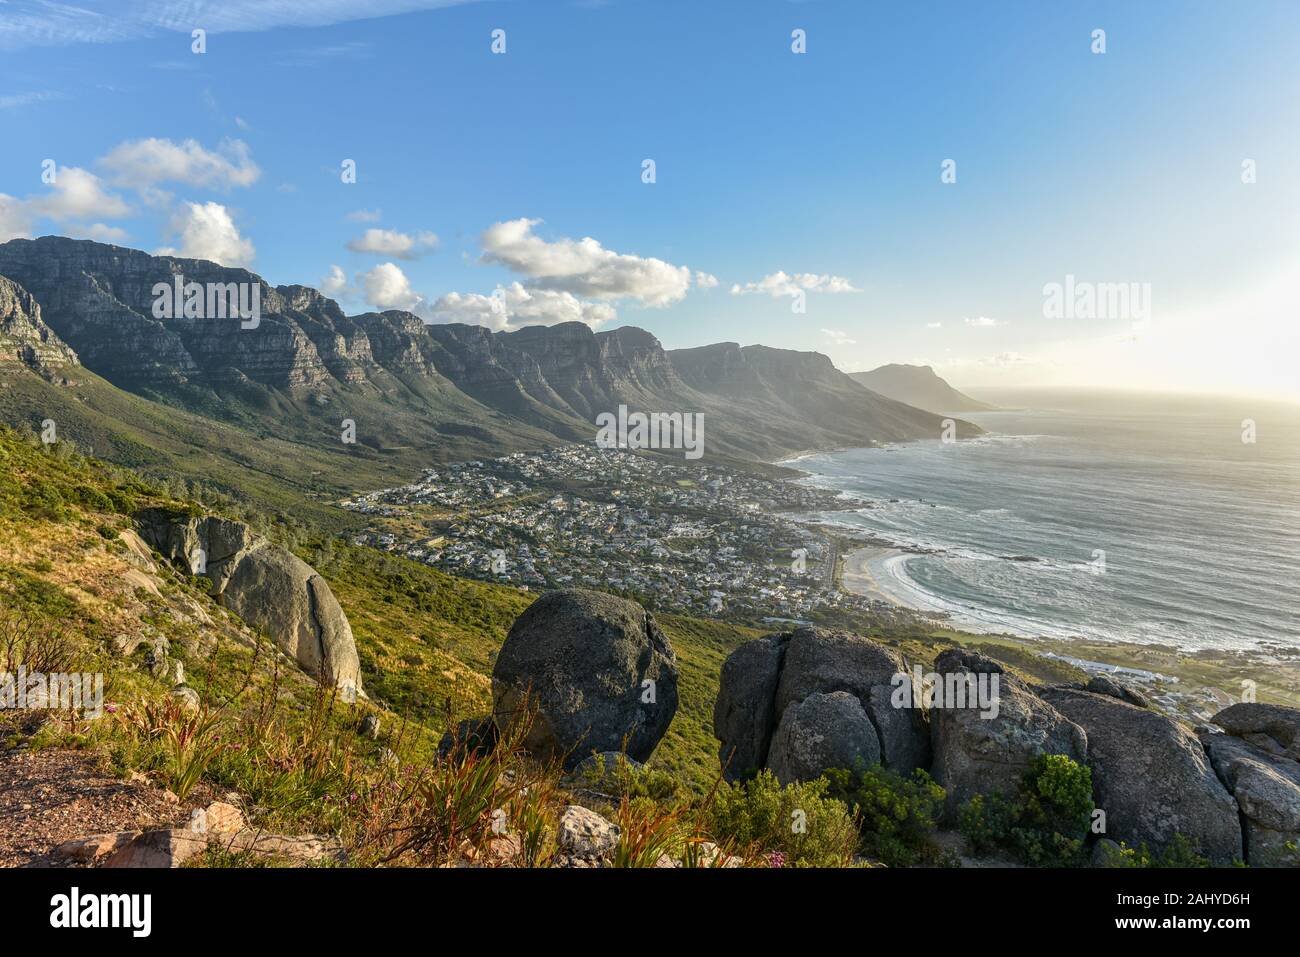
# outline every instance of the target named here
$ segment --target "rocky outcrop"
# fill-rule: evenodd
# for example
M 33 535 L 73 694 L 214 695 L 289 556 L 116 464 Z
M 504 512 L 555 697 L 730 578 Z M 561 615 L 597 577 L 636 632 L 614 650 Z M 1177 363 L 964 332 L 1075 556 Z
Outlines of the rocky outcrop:
M 1201 738 L 1216 773 L 1231 794 L 1240 812 L 1244 841 L 1244 860 L 1252 866 L 1300 866 L 1300 761 L 1296 761 L 1300 709 L 1253 703 L 1241 703 L 1220 711 L 1212 720 L 1229 733 L 1202 732 Z
M 938 656 L 934 670 L 944 681 L 944 705 L 930 708 L 930 723 L 933 752 L 932 776 L 947 792 L 945 814 L 955 816 L 959 806 L 977 794 L 995 794 L 1013 798 L 1035 759 L 1044 754 L 1063 754 L 1081 763 L 1086 760 L 1088 744 L 1085 732 L 1037 695 L 1024 683 L 986 656 L 962 649 L 949 649 Z M 952 696 L 960 681 L 977 690 L 982 680 L 996 703 L 996 709 L 955 705 Z
M 828 769 L 864 770 L 880 762 L 881 752 L 876 730 L 857 697 L 844 690 L 830 694 L 814 693 L 787 707 L 772 738 L 766 764 L 781 784 L 814 779 Z
M 0 275 L 0 362 L 19 362 L 48 379 L 52 379 L 66 366 L 78 366 L 79 361 L 75 352 L 43 321 L 39 304 L 23 287 Z
M 714 711 L 714 733 L 721 743 L 720 756 L 728 780 L 739 780 L 766 766 L 784 781 L 814 778 L 827 768 L 879 762 L 904 774 L 929 765 L 929 738 L 922 704 L 909 694 L 907 706 L 897 707 L 892 699 L 895 689 L 911 682 L 905 660 L 898 653 L 868 639 L 845 632 L 809 627 L 763 637 L 740 646 L 724 663 Z M 834 740 L 839 733 L 847 736 L 844 741 Z
M 141 536 L 156 550 L 191 573 L 208 577 L 212 597 L 252 626 L 263 629 L 304 671 L 343 690 L 348 695 L 362 691 L 359 661 L 350 625 L 327 583 L 313 568 L 285 549 L 266 540 L 241 523 L 215 517 L 193 517 L 151 509 L 138 516 Z
M 726 779 L 732 782 L 746 778 L 765 766 L 767 754 L 778 717 L 776 697 L 789 634 L 774 634 L 744 643 L 726 659 L 721 670 L 719 691 L 714 704 L 714 734 L 722 742 L 719 757 Z
M 1150 702 L 1143 694 L 1135 689 L 1121 683 L 1107 675 L 1096 675 L 1090 679 L 1086 685 L 1085 690 L 1097 694 L 1104 695 L 1121 700 L 1140 708 L 1150 708 Z
M 646 761 L 667 729 L 678 707 L 678 669 L 673 649 L 651 615 L 634 602 L 599 592 L 572 590 L 546 593 L 515 621 L 497 657 L 492 676 L 494 719 L 502 730 L 525 711 L 525 701 L 535 712 L 525 743 L 536 754 L 563 758 L 569 770 L 592 752 L 624 751 L 636 761 Z
M 788 708 L 815 693 L 847 692 L 857 698 L 876 731 L 882 764 L 904 774 L 931 763 L 925 711 L 920 701 L 910 699 L 901 708 L 893 701 L 895 688 L 902 682 L 911 683 L 906 663 L 899 653 L 867 639 L 847 632 L 815 628 L 799 628 L 791 634 L 776 698 L 776 709 L 783 717 Z
M 248 827 L 239 809 L 225 802 L 213 802 L 205 808 L 195 810 L 187 825 L 143 831 L 133 830 L 92 835 L 63 843 L 52 851 L 53 859 L 112 869 L 125 868 L 175 869 L 200 856 L 210 847 L 280 863 L 302 866 L 325 861 L 340 863 L 346 859 L 341 842 L 333 837 L 312 835 L 294 836 L 274 834 Z
M 1270 753 L 1279 754 L 1300 762 L 1300 709 L 1282 706 L 1257 703 L 1240 703 L 1228 707 L 1214 715 L 1212 722 L 1226 732 Z
M 1173 719 L 1111 696 L 1067 688 L 1046 688 L 1040 693 L 1047 702 L 1086 732 L 1095 806 L 1105 813 L 1105 836 L 1133 847 L 1145 844 L 1153 852 L 1162 851 L 1180 834 L 1215 864 L 1228 864 L 1243 857 L 1241 831 L 1235 804 L 1213 770 L 1197 737 Z

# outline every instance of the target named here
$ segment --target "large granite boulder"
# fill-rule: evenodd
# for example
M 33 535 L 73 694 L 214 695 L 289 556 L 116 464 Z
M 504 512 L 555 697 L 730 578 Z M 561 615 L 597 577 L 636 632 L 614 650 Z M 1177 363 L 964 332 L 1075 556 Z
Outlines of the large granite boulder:
M 1095 806 L 1105 812 L 1106 836 L 1134 847 L 1144 844 L 1153 851 L 1162 850 L 1181 834 L 1214 863 L 1227 864 L 1242 857 L 1241 831 L 1236 805 L 1216 775 L 1197 736 L 1171 718 L 1112 697 L 1069 688 L 1047 688 L 1040 693 L 1045 700 L 1086 732 Z
M 878 763 L 881 755 L 876 729 L 868 718 L 858 698 L 845 690 L 828 694 L 814 693 L 787 707 L 773 736 L 766 764 L 782 785 L 798 781 L 815 779 L 829 769 L 861 770 Z
M 636 761 L 646 761 L 669 726 L 678 705 L 678 668 L 670 643 L 650 614 L 635 602 L 599 592 L 570 590 L 547 593 L 530 606 L 514 623 L 498 655 L 492 675 L 494 718 L 501 729 L 523 711 L 525 696 L 536 713 L 525 743 L 534 753 L 563 757 L 566 768 L 571 769 L 592 752 L 623 751 Z
M 1257 703 L 1238 703 L 1221 710 L 1211 720 L 1226 732 L 1271 753 L 1281 754 L 1300 762 L 1300 709 L 1283 706 Z
M 951 649 L 939 654 L 934 671 L 944 683 L 942 692 L 936 684 L 936 700 L 929 711 L 933 759 L 931 774 L 947 791 L 945 815 L 952 818 L 963 803 L 977 794 L 994 794 L 1013 799 L 1035 759 L 1043 754 L 1061 754 L 1083 763 L 1087 756 L 1088 742 L 1086 733 L 989 657 L 962 649 Z M 980 683 L 995 707 L 979 707 Z M 954 698 L 954 689 L 962 690 L 968 699 L 962 704 Z
M 901 680 L 911 684 L 906 663 L 900 654 L 866 638 L 846 632 L 814 628 L 799 628 L 792 634 L 787 651 L 776 700 L 777 711 L 783 715 L 788 707 L 814 693 L 846 691 L 858 698 L 879 733 L 882 764 L 905 774 L 929 764 L 928 731 L 921 702 L 912 695 L 904 706 L 895 706 L 894 693 Z
M 1203 733 L 1201 739 L 1217 774 L 1232 795 L 1241 813 L 1245 861 L 1252 866 L 1300 866 L 1300 764 L 1294 756 L 1300 740 L 1295 732 L 1300 725 L 1300 710 L 1273 705 L 1245 703 L 1231 706 L 1213 717 L 1214 723 L 1228 730 L 1229 734 Z
M 789 634 L 772 634 L 742 644 L 726 659 L 721 670 L 719 691 L 714 708 L 714 728 L 716 737 L 722 742 L 719 756 L 726 780 L 735 781 L 750 776 L 765 765 L 770 742 L 777 723 L 776 695 Z
M 900 654 L 862 636 L 816 627 L 802 627 L 789 632 L 765 636 L 738 647 L 724 663 L 714 713 L 714 733 L 721 743 L 720 756 L 728 780 L 739 780 L 766 766 L 792 780 L 815 776 L 832 766 L 852 767 L 851 759 L 874 753 L 873 760 L 904 774 L 929 764 L 929 737 L 920 696 L 913 693 L 906 663 Z M 860 733 L 859 712 L 873 730 L 874 746 L 854 740 L 813 745 L 809 722 L 822 729 L 838 726 L 847 733 Z M 895 691 L 906 684 L 908 691 L 900 704 L 895 702 Z M 820 696 L 814 708 L 798 710 L 812 696 Z M 802 759 L 790 749 L 797 741 L 804 742 Z M 818 764 L 820 759 L 850 761 L 844 765 Z M 857 702 L 857 710 L 849 708 L 841 693 Z
M 215 517 L 192 517 L 150 508 L 138 516 L 141 536 L 160 553 L 192 573 L 206 577 L 211 583 L 209 590 L 214 599 L 249 624 L 264 630 L 304 671 L 351 694 L 362 691 L 359 659 L 349 622 L 327 583 L 311 566 L 283 548 L 254 533 L 246 524 Z

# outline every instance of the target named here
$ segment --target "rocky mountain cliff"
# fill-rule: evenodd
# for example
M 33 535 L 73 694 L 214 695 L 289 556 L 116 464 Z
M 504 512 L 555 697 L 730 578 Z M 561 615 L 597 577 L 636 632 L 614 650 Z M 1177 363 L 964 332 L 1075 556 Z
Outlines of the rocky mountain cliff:
M 79 365 L 79 361 L 74 351 L 55 334 L 43 321 L 39 304 L 28 292 L 16 283 L 0 275 L 0 362 L 19 362 L 48 378 L 54 376 L 62 367 Z
M 577 322 L 498 333 L 474 325 L 428 325 L 410 313 L 395 311 L 347 316 L 336 302 L 305 286 L 271 286 L 251 272 L 88 241 L 45 237 L 0 244 L 0 273 L 21 284 L 41 306 L 50 330 L 77 352 L 85 366 L 123 390 L 287 440 L 337 443 L 342 419 L 356 421 L 357 443 L 377 451 L 412 450 L 436 459 L 473 456 L 484 448 L 513 449 L 593 439 L 596 416 L 625 404 L 630 411 L 705 413 L 705 453 L 769 460 L 802 450 L 939 436 L 939 417 L 876 394 L 841 372 L 824 355 L 729 343 L 668 352 L 651 333 L 631 326 L 598 333 Z M 254 290 L 261 312 L 253 322 L 226 315 L 185 316 L 180 308 L 157 310 L 155 287 L 174 287 L 178 278 L 204 286 L 236 284 L 250 300 Z M 979 430 L 962 422 L 962 435 Z
M 994 407 L 963 394 L 937 375 L 931 367 L 905 364 L 888 364 L 869 371 L 849 374 L 855 381 L 876 392 L 912 406 L 936 413 L 987 411 Z

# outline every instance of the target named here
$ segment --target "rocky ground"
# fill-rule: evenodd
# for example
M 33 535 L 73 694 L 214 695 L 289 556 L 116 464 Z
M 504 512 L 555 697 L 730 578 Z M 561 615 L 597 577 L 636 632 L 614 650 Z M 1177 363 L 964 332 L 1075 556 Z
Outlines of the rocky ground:
M 101 756 L 93 752 L 49 749 L 33 750 L 22 748 L 0 753 L 0 779 L 6 783 L 0 795 L 0 867 L 78 866 L 81 862 L 54 854 L 55 848 L 91 833 L 128 831 L 180 825 L 189 820 L 193 810 L 203 806 L 210 792 L 198 788 L 185 803 L 139 774 L 127 781 L 108 774 Z

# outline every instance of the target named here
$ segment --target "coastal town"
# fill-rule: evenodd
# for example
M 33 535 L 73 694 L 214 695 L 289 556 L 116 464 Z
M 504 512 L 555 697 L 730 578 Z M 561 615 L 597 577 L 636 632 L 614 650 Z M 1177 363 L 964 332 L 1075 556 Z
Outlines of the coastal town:
M 375 491 L 341 502 L 342 507 L 369 517 L 369 525 L 355 540 L 456 574 L 538 590 L 568 587 L 601 588 L 636 597 L 656 609 L 756 621 L 823 621 L 851 616 L 893 617 L 902 614 L 894 605 L 841 591 L 836 578 L 841 542 L 806 519 L 812 513 L 867 506 L 838 493 L 779 478 L 711 465 L 682 466 L 636 452 L 575 444 L 537 453 L 522 453 L 428 469 L 411 485 Z

